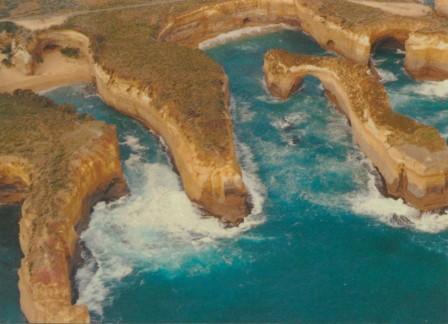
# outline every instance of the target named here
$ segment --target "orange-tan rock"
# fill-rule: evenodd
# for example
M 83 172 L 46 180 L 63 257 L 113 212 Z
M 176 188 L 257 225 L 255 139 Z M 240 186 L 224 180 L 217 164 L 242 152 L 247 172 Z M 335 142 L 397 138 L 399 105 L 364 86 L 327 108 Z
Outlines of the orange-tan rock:
M 159 40 L 166 41 L 176 42 L 181 44 L 195 47 L 203 41 L 216 36 L 222 33 L 245 27 L 256 26 L 277 23 L 287 23 L 296 26 L 299 24 L 294 0 L 237 0 L 235 1 L 225 1 L 214 3 L 210 5 L 172 17 L 159 34 Z
M 29 92 L 18 92 L 13 95 L 0 94 L 0 133 L 4 140 L 0 146 L 0 203 L 22 203 L 20 226 L 20 244 L 23 255 L 19 275 L 20 305 L 28 321 L 35 323 L 89 323 L 89 314 L 85 305 L 72 305 L 72 293 L 70 277 L 73 259 L 77 249 L 78 234 L 77 229 L 86 219 L 95 203 L 101 200 L 110 200 L 118 198 L 127 193 L 127 186 L 122 172 L 115 129 L 100 122 L 79 117 L 66 107 L 57 108 L 52 102 Z
M 363 5 L 359 2 L 355 3 L 342 0 L 319 0 L 315 1 L 303 0 L 295 0 L 298 17 L 302 23 L 303 30 L 311 34 L 322 46 L 335 51 L 348 58 L 360 63 L 367 64 L 370 58 L 371 53 L 377 43 L 390 38 L 395 40 L 402 44 L 406 52 L 405 67 L 414 77 L 437 80 L 446 78 L 448 74 L 446 56 L 440 54 L 440 50 L 445 51 L 446 42 L 445 38 L 448 34 L 448 26 L 447 21 L 431 12 L 419 17 L 392 14 L 382 10 Z
M 439 209 L 448 207 L 448 148 L 446 142 L 434 128 L 420 124 L 413 120 L 393 112 L 390 106 L 386 91 L 377 78 L 365 65 L 351 63 L 347 59 L 328 57 L 314 57 L 295 55 L 279 50 L 272 50 L 266 54 L 264 68 L 267 86 L 273 95 L 285 99 L 298 89 L 304 78 L 309 75 L 317 77 L 347 117 L 352 127 L 354 139 L 361 149 L 373 163 L 383 177 L 388 194 L 403 199 L 411 205 L 423 211 Z
M 446 144 L 435 130 L 393 113 L 390 108 L 385 92 L 366 67 L 375 44 L 390 37 L 396 40 L 406 49 L 406 69 L 416 77 L 424 79 L 443 79 L 448 77 L 447 22 L 420 4 L 409 11 L 397 2 L 387 7 L 384 1 L 344 0 L 237 0 L 222 1 L 204 0 L 199 2 L 189 1 L 179 5 L 169 5 L 143 10 L 71 18 L 63 27 L 27 33 L 12 39 L 11 68 L 0 67 L 0 89 L 11 91 L 21 87 L 39 90 L 82 81 L 94 81 L 103 100 L 123 113 L 137 119 L 160 136 L 167 145 L 188 196 L 209 212 L 232 224 L 239 224 L 249 212 L 249 195 L 242 179 L 242 172 L 236 157 L 229 103 L 228 82 L 223 70 L 205 55 L 194 48 L 207 39 L 238 28 L 284 23 L 300 27 L 323 46 L 361 64 L 357 65 L 338 59 L 291 59 L 292 65 L 288 66 L 285 53 L 277 63 L 267 60 L 268 82 L 274 94 L 284 97 L 297 86 L 297 82 L 307 73 L 319 77 L 349 118 L 357 143 L 383 175 L 390 195 L 402 198 L 423 211 L 446 206 L 447 160 Z M 71 189 L 55 196 L 57 210 L 64 210 L 70 223 L 49 220 L 42 211 L 33 209 L 32 198 L 47 199 L 48 190 L 36 191 L 36 178 L 31 176 L 36 167 L 29 159 L 14 155 L 5 157 L 0 166 L 0 200 L 7 202 L 24 201 L 21 227 L 21 242 L 25 255 L 20 274 L 21 306 L 30 321 L 49 322 L 76 322 L 89 320 L 85 306 L 71 306 L 67 264 L 58 261 L 72 257 L 76 238 L 72 227 L 98 197 L 93 194 L 95 187 L 107 198 L 119 196 L 104 189 L 110 179 L 118 177 L 118 166 L 106 163 L 113 154 L 111 136 L 101 139 L 91 147 L 99 155 L 87 156 L 85 161 L 79 156 L 73 158 L 77 167 L 70 168 Z M 81 56 L 75 59 L 62 58 L 58 50 L 64 47 L 79 48 Z M 286 71 L 283 77 L 272 72 L 269 63 Z M 84 169 L 79 166 L 93 164 L 105 167 Z M 121 179 L 114 188 L 123 193 Z M 89 178 L 85 182 L 77 183 L 75 179 Z M 352 73 L 347 73 L 348 66 L 354 67 Z M 370 109 L 374 104 L 382 109 Z
M 435 0 L 435 7 L 437 12 L 442 15 L 448 17 L 448 1 L 446 0 Z
M 225 137 L 220 140 L 226 145 L 225 154 L 215 154 L 213 149 L 207 153 L 200 144 L 202 139 L 192 140 L 191 136 L 185 135 L 185 121 L 180 121 L 168 111 L 177 109 L 169 104 L 163 109 L 156 108 L 154 103 L 157 99 L 157 92 L 147 88 L 142 88 L 138 81 L 129 78 L 123 77 L 104 68 L 98 63 L 94 61 L 89 38 L 83 34 L 73 30 L 55 29 L 40 32 L 35 35 L 32 52 L 34 56 L 45 58 L 45 51 L 47 47 L 64 47 L 79 48 L 81 53 L 80 62 L 89 66 L 88 70 L 83 77 L 89 78 L 95 82 L 98 93 L 104 101 L 121 112 L 138 120 L 162 137 L 163 141 L 167 144 L 175 165 L 180 174 L 185 191 L 190 198 L 208 212 L 221 218 L 224 222 L 232 224 L 239 224 L 249 212 L 248 192 L 243 182 L 241 169 L 237 161 L 233 136 L 233 131 L 229 107 L 228 80 L 223 72 L 219 81 L 222 85 L 221 90 L 225 106 L 222 112 L 224 116 L 220 124 L 220 130 Z M 207 134 L 210 124 L 202 124 L 206 129 L 200 130 L 202 134 Z M 31 69 L 34 71 L 41 65 L 34 63 Z M 35 82 L 40 82 L 38 77 Z

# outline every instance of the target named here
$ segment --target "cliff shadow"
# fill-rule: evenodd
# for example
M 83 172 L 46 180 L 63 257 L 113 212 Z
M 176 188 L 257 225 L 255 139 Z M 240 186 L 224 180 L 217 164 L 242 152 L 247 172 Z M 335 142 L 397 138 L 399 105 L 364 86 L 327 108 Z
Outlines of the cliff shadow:
M 22 257 L 19 241 L 19 222 L 21 215 L 21 207 L 19 204 L 13 205 L 0 205 L 0 279 L 1 277 L 0 303 L 2 311 L 0 313 L 0 322 L 13 323 L 22 323 L 26 321 L 23 316 L 20 308 L 18 283 L 18 271 Z

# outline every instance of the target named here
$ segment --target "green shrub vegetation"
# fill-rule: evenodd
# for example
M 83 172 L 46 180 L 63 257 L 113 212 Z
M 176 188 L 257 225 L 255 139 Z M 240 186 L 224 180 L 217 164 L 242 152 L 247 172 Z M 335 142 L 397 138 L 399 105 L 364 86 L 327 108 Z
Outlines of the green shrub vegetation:
M 115 11 L 93 15 L 78 16 L 70 19 L 63 28 L 70 28 L 82 32 L 90 37 L 95 58 L 109 73 L 135 82 L 143 89 L 147 89 L 154 99 L 154 103 L 157 109 L 164 109 L 180 126 L 185 136 L 209 156 L 215 154 L 227 154 L 232 147 L 231 120 L 230 113 L 227 108 L 223 85 L 225 81 L 225 75 L 221 66 L 208 57 L 207 54 L 197 49 L 187 48 L 174 43 L 156 41 L 157 37 L 169 16 L 216 1 L 198 0 L 189 0 L 181 3 L 129 10 L 119 12 Z
M 79 58 L 80 56 L 80 50 L 79 48 L 65 47 L 60 49 L 60 52 L 64 55 L 71 58 Z
M 0 94 L 0 135 L 2 139 L 0 146 L 1 156 L 13 156 L 25 159 L 32 165 L 33 173 L 33 196 L 29 199 L 37 199 L 36 206 L 42 206 L 42 212 L 52 213 L 57 203 L 55 193 L 65 188 L 69 162 L 73 155 L 77 151 L 88 142 L 90 135 L 86 132 L 77 131 L 82 127 L 97 128 L 103 128 L 104 124 L 78 115 L 72 106 L 58 106 L 48 98 L 37 95 L 30 91 L 17 90 L 14 94 Z
M 390 145 L 397 146 L 404 144 L 413 144 L 417 146 L 423 147 L 431 151 L 438 151 L 446 148 L 446 142 L 441 136 L 437 129 L 423 124 L 395 112 L 391 108 L 386 90 L 374 75 L 368 73 L 369 68 L 361 64 L 355 64 L 343 58 L 325 57 L 305 56 L 292 54 L 282 50 L 271 50 L 267 56 L 271 60 L 275 62 L 280 62 L 286 66 L 303 65 L 311 65 L 319 67 L 328 68 L 335 72 L 338 76 L 353 104 L 354 109 L 360 120 L 365 120 L 366 115 L 370 116 L 375 124 L 383 128 L 391 131 L 388 141 Z
M 5 22 L 0 22 L 0 33 L 2 33 L 4 32 L 13 34 L 19 29 L 17 25 L 15 23 L 7 21 L 3 21 Z

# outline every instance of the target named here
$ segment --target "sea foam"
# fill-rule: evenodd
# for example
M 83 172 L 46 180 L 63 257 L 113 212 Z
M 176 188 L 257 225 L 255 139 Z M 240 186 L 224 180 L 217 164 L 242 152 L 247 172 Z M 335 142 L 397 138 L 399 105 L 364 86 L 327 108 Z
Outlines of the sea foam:
M 362 163 L 369 171 L 367 174 L 367 185 L 362 188 L 358 191 L 347 196 L 348 203 L 353 212 L 357 214 L 364 215 L 375 218 L 381 222 L 393 227 L 402 227 L 412 229 L 423 232 L 432 233 L 438 233 L 448 229 L 448 213 L 425 213 L 421 214 L 418 210 L 406 204 L 403 200 L 386 197 L 379 191 L 376 182 L 376 175 L 372 165 L 368 160 L 364 159 Z
M 434 81 L 429 81 L 421 83 L 417 85 L 408 86 L 403 88 L 403 92 L 410 93 L 415 93 L 421 95 L 439 98 L 448 98 L 448 80 L 443 81 L 438 82 Z
M 380 76 L 382 84 L 383 83 L 393 82 L 398 80 L 397 76 L 395 76 L 395 74 L 390 71 L 384 69 L 378 68 L 377 67 L 377 71 Z
M 255 173 L 257 168 L 248 147 L 239 144 L 239 150 L 244 167 L 243 176 L 251 194 L 254 208 L 251 215 L 238 227 L 226 228 L 216 218 L 204 216 L 188 198 L 182 188 L 178 177 L 169 165 L 158 163 L 146 163 L 142 157 L 144 148 L 135 137 L 126 136 L 125 144 L 134 152 L 125 163 L 125 167 L 132 194 L 110 204 L 100 203 L 94 209 L 88 229 L 81 234 L 81 239 L 89 251 L 83 253 L 84 265 L 77 271 L 76 278 L 79 294 L 78 303 L 87 305 L 90 311 L 102 316 L 104 307 L 112 302 L 111 291 L 121 280 L 135 271 L 155 271 L 162 270 L 172 273 L 185 270 L 185 263 L 192 257 L 197 258 L 222 244 L 223 240 L 236 238 L 253 227 L 264 222 L 263 209 L 265 190 Z
M 298 29 L 290 25 L 284 24 L 267 24 L 269 25 L 261 26 L 247 27 L 221 34 L 217 36 L 202 42 L 198 46 L 201 50 L 205 50 L 222 45 L 228 42 L 244 38 L 278 31 L 286 29 L 291 30 L 296 30 Z

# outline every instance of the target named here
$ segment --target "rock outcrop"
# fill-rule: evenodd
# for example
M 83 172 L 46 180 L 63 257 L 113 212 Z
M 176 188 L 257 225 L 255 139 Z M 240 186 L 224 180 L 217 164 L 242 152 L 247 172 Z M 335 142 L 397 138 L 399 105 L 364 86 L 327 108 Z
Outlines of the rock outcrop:
M 161 5 L 142 13 L 143 8 L 125 14 L 106 12 L 102 14 L 71 18 L 64 26 L 34 33 L 30 37 L 14 36 L 10 39 L 11 51 L 7 57 L 16 70 L 25 75 L 34 74 L 39 67 L 39 61 L 52 46 L 79 48 L 85 71 L 70 80 L 91 80 L 95 82 L 100 96 L 117 110 L 138 120 L 159 135 L 167 145 L 188 196 L 208 212 L 233 225 L 240 223 L 249 212 L 249 196 L 236 155 L 229 104 L 228 82 L 223 69 L 195 48 L 204 40 L 238 28 L 283 23 L 300 27 L 324 47 L 337 52 L 361 65 L 354 65 L 342 59 L 325 59 L 295 58 L 284 53 L 274 52 L 267 56 L 266 67 L 268 84 L 273 93 L 284 98 L 297 87 L 304 75 L 311 74 L 319 77 L 350 120 L 356 141 L 383 175 L 390 195 L 404 199 L 421 210 L 429 210 L 446 206 L 447 191 L 446 144 L 435 130 L 393 113 L 390 108 L 385 91 L 373 76 L 369 76 L 368 63 L 374 45 L 389 37 L 397 40 L 406 49 L 406 69 L 418 78 L 443 79 L 448 77 L 447 36 L 446 20 L 432 13 L 409 16 L 395 5 L 392 11 L 377 8 L 379 3 L 364 5 L 357 0 L 236 0 L 222 1 L 204 0 L 205 6 L 199 8 L 198 2 L 187 2 L 177 5 Z M 89 320 L 86 307 L 71 305 L 68 261 L 74 253 L 77 236 L 74 229 L 96 200 L 114 198 L 126 192 L 117 157 L 116 138 L 104 127 L 89 121 L 91 127 L 83 125 L 67 133 L 86 139 L 65 161 L 71 161 L 63 181 L 58 177 L 55 184 L 65 184 L 59 191 L 53 192 L 54 183 L 47 181 L 51 172 L 42 172 L 28 155 L 6 154 L 1 149 L 0 172 L 0 200 L 7 202 L 23 201 L 21 228 L 21 244 L 25 255 L 20 272 L 21 303 L 28 320 L 42 322 L 76 322 Z M 39 75 L 34 75 L 33 83 L 39 82 Z
M 163 29 L 159 35 L 159 41 L 170 41 L 189 46 L 197 47 L 199 43 L 220 34 L 241 28 L 277 23 L 285 23 L 295 26 L 299 25 L 294 0 L 238 0 L 236 1 L 227 1 L 219 2 L 188 12 L 172 17 Z
M 309 75 L 317 77 L 347 117 L 352 127 L 354 138 L 356 142 L 382 175 L 389 195 L 403 199 L 411 205 L 423 211 L 448 207 L 448 146 L 435 128 L 422 125 L 413 120 L 395 113 L 391 110 L 386 91 L 374 74 L 364 65 L 354 64 L 345 59 L 328 57 L 314 57 L 295 55 L 274 49 L 266 54 L 264 68 L 267 86 L 273 95 L 283 99 L 287 98 L 300 87 L 304 77 Z
M 446 17 L 448 17 L 448 0 L 435 0 L 435 7 L 437 12 L 442 15 Z
M 104 101 L 121 112 L 138 120 L 161 137 L 168 147 L 176 167 L 181 177 L 184 188 L 189 198 L 210 213 L 219 217 L 226 223 L 237 225 L 242 222 L 249 211 L 247 190 L 242 180 L 241 169 L 237 161 L 233 139 L 233 132 L 227 97 L 226 111 L 223 112 L 228 116 L 219 127 L 223 127 L 227 138 L 222 141 L 231 143 L 231 146 L 227 147 L 225 155 L 207 154 L 202 147 L 198 145 L 196 140 L 192 140 L 186 136 L 182 125 L 171 113 L 167 106 L 157 109 L 153 102 L 157 100 L 155 94 L 151 95 L 148 89 L 141 89 L 138 83 L 120 77 L 109 72 L 96 63 L 95 68 L 95 77 L 97 90 Z M 228 96 L 228 87 L 227 80 L 223 73 L 222 90 Z M 215 130 L 208 128 L 203 131 L 204 135 Z
M 446 46 L 445 38 L 448 34 L 448 26 L 445 20 L 431 13 L 425 16 L 417 17 L 396 15 L 358 3 L 348 2 L 340 0 L 331 1 L 325 0 L 312 1 L 306 0 L 295 0 L 296 6 L 296 13 L 304 31 L 309 33 L 324 47 L 337 52 L 347 58 L 359 63 L 368 64 L 372 51 L 378 42 L 390 38 L 402 43 L 406 51 L 405 66 L 408 72 L 417 78 L 434 79 L 439 80 L 447 77 L 447 60 L 445 55 L 440 55 L 440 51 Z
M 194 127 L 198 128 L 193 138 L 185 132 L 187 120 L 179 120 L 179 116 L 174 116 L 170 111 L 180 111 L 176 107 L 172 107 L 172 102 L 161 103 L 166 107 L 160 108 L 153 103 L 157 101 L 158 92 L 142 86 L 137 80 L 123 76 L 108 70 L 99 63 L 94 61 L 94 55 L 91 50 L 90 41 L 88 37 L 79 32 L 71 30 L 60 30 L 56 29 L 42 32 L 37 35 L 33 53 L 38 56 L 43 54 L 45 48 L 51 45 L 62 47 L 70 47 L 79 48 L 83 56 L 87 58 L 90 65 L 92 78 L 96 84 L 98 93 L 106 103 L 123 113 L 137 119 L 160 136 L 168 147 L 174 163 L 181 177 L 184 188 L 189 198 L 209 213 L 219 217 L 226 223 L 236 225 L 242 222 L 249 212 L 248 192 L 243 182 L 241 169 L 237 161 L 229 106 L 228 82 L 224 73 L 221 74 L 221 79 L 217 80 L 221 85 L 221 93 L 224 103 L 220 120 L 220 132 L 225 136 L 219 140 L 226 146 L 223 154 L 216 154 L 217 150 L 204 147 L 204 138 L 200 138 L 210 132 L 209 128 L 216 120 L 211 119 Z
M 116 199 L 127 193 L 127 186 L 122 172 L 115 129 L 100 122 L 81 118 L 65 107 L 58 109 L 50 101 L 28 92 L 19 92 L 14 95 L 0 94 L 0 133 L 4 141 L 0 145 L 0 203 L 22 203 L 20 226 L 20 243 L 23 254 L 19 275 L 19 284 L 21 308 L 29 322 L 38 323 L 89 323 L 89 313 L 85 306 L 72 304 L 71 274 L 73 258 L 77 249 L 78 234 L 77 227 L 85 221 L 95 203 L 99 201 Z

